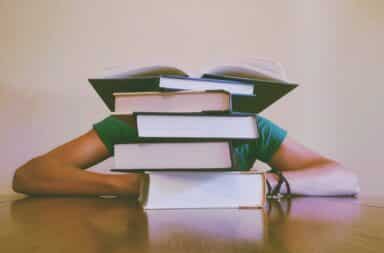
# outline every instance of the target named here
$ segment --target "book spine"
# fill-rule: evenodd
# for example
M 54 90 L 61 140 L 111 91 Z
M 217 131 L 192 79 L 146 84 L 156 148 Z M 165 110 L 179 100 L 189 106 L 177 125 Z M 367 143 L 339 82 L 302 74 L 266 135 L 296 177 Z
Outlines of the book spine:
M 240 138 L 225 138 L 217 137 L 219 138 L 207 137 L 137 137 L 137 139 L 132 139 L 132 141 L 136 141 L 155 142 L 173 141 L 176 142 L 185 142 L 194 141 L 194 140 L 202 142 L 215 141 L 229 141 L 227 140 L 236 141 L 243 141 L 245 142 L 254 141 L 258 139 L 258 137 Z
M 237 117 L 245 117 L 250 116 L 255 117 L 255 113 L 237 112 L 217 111 L 205 111 L 203 112 L 133 112 L 132 116 L 144 115 L 165 116 L 202 116 L 200 117 L 208 116 Z
M 150 183 L 150 178 L 149 174 L 145 173 L 143 173 L 143 176 L 141 182 L 140 182 L 138 202 L 143 206 L 145 206 L 147 202 L 148 198 L 149 189 Z
M 230 156 L 232 167 L 234 170 L 238 170 L 240 169 L 238 163 L 238 162 L 234 154 L 235 154 L 234 145 L 233 147 L 233 142 L 231 141 L 229 142 L 230 152 Z
M 191 168 L 163 168 L 153 169 L 149 168 L 143 169 L 125 169 L 121 168 L 117 169 L 110 169 L 111 172 L 116 172 L 133 173 L 154 172 L 204 172 L 239 172 L 243 171 L 238 168 L 232 167 L 234 168 L 197 168 L 199 169 Z

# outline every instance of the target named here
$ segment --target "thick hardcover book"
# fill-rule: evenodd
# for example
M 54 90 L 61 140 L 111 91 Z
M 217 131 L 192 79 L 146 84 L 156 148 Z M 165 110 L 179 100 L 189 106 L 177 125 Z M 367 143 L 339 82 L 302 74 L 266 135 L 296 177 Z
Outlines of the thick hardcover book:
M 231 95 L 229 92 L 222 90 L 200 91 L 194 91 L 186 90 L 188 91 L 164 92 L 133 92 L 113 93 L 115 100 L 115 112 L 129 114 L 136 112 L 192 112 L 215 111 L 231 111 L 232 107 L 231 100 Z
M 210 172 L 150 172 L 146 173 L 143 180 L 139 197 L 139 201 L 145 209 L 168 209 L 191 208 L 255 208 L 264 206 L 265 200 L 265 174 L 252 171 L 244 172 Z
M 252 83 L 248 82 L 235 81 L 227 80 L 194 78 L 174 76 L 160 76 L 158 77 L 148 77 L 117 79 L 89 79 L 89 81 L 98 94 L 111 111 L 115 111 L 115 106 L 113 93 L 130 92 L 166 91 L 195 90 L 224 90 L 232 94 L 241 94 L 241 97 L 248 97 L 248 101 L 252 100 L 253 103 L 256 103 L 256 97 L 253 91 L 254 89 Z M 184 85 L 175 85 L 178 83 L 182 83 Z M 257 113 L 254 109 L 251 112 Z M 241 109 L 239 105 L 235 107 Z
M 132 127 L 137 129 L 139 138 L 154 139 L 169 138 L 177 140 L 194 139 L 207 139 L 226 140 L 230 139 L 237 140 L 254 140 L 258 138 L 258 131 L 256 115 L 247 113 L 222 113 L 218 112 L 202 113 L 162 113 L 136 112 L 132 114 L 123 114 L 113 113 L 113 115 Z
M 110 171 L 119 172 L 159 171 L 232 171 L 239 170 L 238 162 L 234 153 L 231 141 L 203 141 L 199 140 L 181 141 L 164 140 L 155 142 L 151 141 L 138 140 L 123 144 L 118 144 L 114 145 L 114 153 L 115 167 Z
M 210 74 L 204 74 L 203 77 L 204 78 L 219 80 L 224 80 L 241 81 L 245 83 L 249 83 L 253 84 L 254 92 L 257 96 L 256 98 L 249 96 L 239 95 L 235 95 L 232 97 L 233 111 L 252 112 L 259 112 L 263 110 L 278 100 L 289 92 L 294 89 L 298 86 L 297 84 L 274 80 L 264 80 L 247 78 L 230 76 Z

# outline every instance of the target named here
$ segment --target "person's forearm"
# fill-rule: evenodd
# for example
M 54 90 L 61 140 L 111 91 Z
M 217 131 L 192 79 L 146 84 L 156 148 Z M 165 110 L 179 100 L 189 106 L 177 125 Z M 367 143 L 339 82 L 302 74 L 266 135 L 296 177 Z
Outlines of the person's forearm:
M 310 167 L 302 170 L 284 171 L 283 174 L 287 179 L 291 189 L 291 193 L 296 195 L 319 196 L 339 196 L 354 195 L 358 194 L 360 189 L 356 175 L 342 167 L 339 163 L 327 163 Z M 267 176 L 274 186 L 277 180 L 272 176 Z M 283 187 L 282 192 L 286 191 L 285 187 Z
M 138 193 L 138 180 L 133 175 L 130 179 L 128 175 L 109 175 L 96 173 L 82 170 L 68 165 L 64 165 L 57 161 L 40 157 L 32 160 L 17 169 L 13 181 L 13 189 L 17 192 L 33 195 L 86 195 L 90 196 L 109 195 L 129 195 L 136 196 Z

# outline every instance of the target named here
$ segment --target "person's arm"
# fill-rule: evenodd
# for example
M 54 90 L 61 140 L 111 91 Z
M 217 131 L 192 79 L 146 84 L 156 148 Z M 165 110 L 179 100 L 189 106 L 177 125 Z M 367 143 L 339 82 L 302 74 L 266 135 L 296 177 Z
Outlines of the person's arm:
M 287 179 L 290 185 L 292 193 L 296 195 L 323 196 L 328 196 L 355 195 L 359 193 L 359 186 L 357 176 L 338 162 L 324 157 L 295 141 L 291 137 L 286 137 L 278 149 L 271 158 L 269 165 L 283 172 L 283 174 Z M 276 184 L 276 180 L 273 174 L 269 174 L 268 178 L 273 185 Z
M 132 196 L 137 196 L 139 190 L 140 178 L 140 174 L 108 175 L 83 170 L 109 157 L 110 155 L 107 149 L 97 134 L 95 130 L 90 130 L 89 132 L 71 141 L 60 146 L 45 154 L 32 159 L 17 169 L 13 179 L 13 187 L 14 191 L 30 195 L 86 195 L 90 196 L 109 195 Z

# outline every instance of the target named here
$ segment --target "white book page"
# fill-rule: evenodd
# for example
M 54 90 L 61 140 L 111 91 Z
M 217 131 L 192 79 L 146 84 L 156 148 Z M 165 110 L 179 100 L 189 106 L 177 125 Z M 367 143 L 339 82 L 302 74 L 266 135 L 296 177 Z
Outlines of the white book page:
M 224 59 L 220 60 L 220 64 L 212 63 L 202 69 L 200 75 L 206 73 L 220 75 L 249 78 L 253 79 L 252 78 L 264 80 L 272 80 L 279 81 L 288 82 L 287 74 L 282 64 L 278 62 L 271 59 L 261 58 L 246 58 L 248 59 L 226 60 Z
M 258 136 L 257 124 L 254 116 L 238 117 L 214 116 L 213 115 L 209 116 L 165 115 L 162 116 L 158 115 L 137 115 L 137 122 L 138 132 L 140 137 L 191 137 L 214 138 L 257 138 Z
M 134 112 L 200 112 L 209 110 L 220 111 L 230 110 L 230 98 L 229 94 L 215 92 L 168 92 L 166 93 L 156 92 L 150 93 L 134 93 L 123 95 L 115 95 L 115 112 L 133 113 Z
M 116 169 L 182 169 L 215 168 L 231 168 L 232 165 L 231 160 L 230 146 L 228 142 L 208 142 L 196 143 L 192 142 L 190 143 L 149 143 L 127 144 L 116 144 L 114 148 L 115 153 L 114 157 Z
M 225 90 L 233 94 L 238 94 L 253 95 L 254 89 L 253 85 L 245 84 L 239 82 L 238 84 L 234 84 L 223 82 L 218 82 L 199 80 L 190 80 L 176 79 L 161 77 L 160 82 L 160 87 L 167 88 L 179 89 L 194 90 Z
M 216 172 L 218 173 L 204 172 L 199 173 L 193 172 L 151 172 L 149 175 L 149 188 L 145 208 L 150 209 L 189 208 L 237 208 L 241 206 L 251 207 L 262 206 L 264 195 L 264 176 L 261 174 L 245 174 L 233 172 Z

